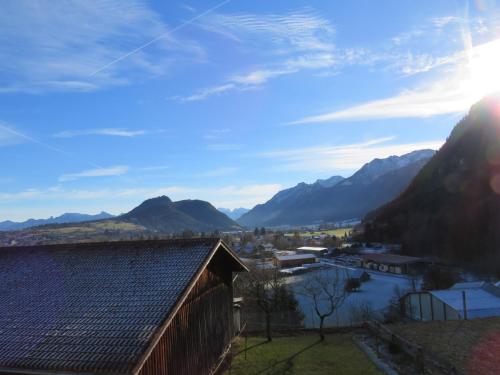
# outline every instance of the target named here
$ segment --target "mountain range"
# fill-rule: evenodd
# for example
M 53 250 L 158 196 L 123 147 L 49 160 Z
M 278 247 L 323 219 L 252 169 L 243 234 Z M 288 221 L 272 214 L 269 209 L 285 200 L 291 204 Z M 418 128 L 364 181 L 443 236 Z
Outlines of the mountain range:
M 7 231 L 20 230 L 32 227 L 44 225 L 55 224 L 72 223 L 76 223 L 99 220 L 112 218 L 115 216 L 103 211 L 101 213 L 94 215 L 75 213 L 66 213 L 56 217 L 52 217 L 45 219 L 29 219 L 23 222 L 14 222 L 9 220 L 0 222 L 0 231 Z
M 264 226 L 268 227 L 305 225 L 353 219 L 361 219 L 369 212 L 381 205 L 393 199 L 405 189 L 413 178 L 436 152 L 432 150 L 419 150 L 400 156 L 393 156 L 383 159 L 376 159 L 366 164 L 349 178 L 334 176 L 326 180 L 319 180 L 312 184 L 300 183 L 294 187 L 279 192 L 266 203 L 258 205 L 238 219 L 238 223 L 249 228 Z
M 249 211 L 250 211 L 250 209 L 244 208 L 237 208 L 233 209 L 223 208 L 218 208 L 219 211 L 225 214 L 230 218 L 234 220 L 235 220 L 239 219 L 242 215 Z
M 467 116 L 456 125 L 445 144 L 426 166 L 418 173 L 406 191 L 396 199 L 367 216 L 365 223 L 365 237 L 369 240 L 400 242 L 404 251 L 410 254 L 432 254 L 449 261 L 500 275 L 500 96 L 494 96 L 483 100 L 472 107 Z

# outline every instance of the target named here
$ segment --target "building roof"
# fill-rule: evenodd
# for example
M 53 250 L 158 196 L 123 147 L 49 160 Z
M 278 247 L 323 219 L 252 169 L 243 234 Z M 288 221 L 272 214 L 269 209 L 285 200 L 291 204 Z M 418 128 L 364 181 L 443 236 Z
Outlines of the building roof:
M 300 247 L 296 250 L 303 251 L 315 251 L 319 252 L 328 250 L 328 248 L 322 247 L 315 247 L 303 246 L 305 247 Z
M 477 288 L 481 288 L 488 284 L 487 282 L 483 281 L 475 281 L 471 282 L 462 282 L 454 284 L 450 289 L 464 289 Z
M 298 260 L 316 258 L 314 254 L 297 254 L 295 255 L 286 255 L 281 256 L 279 255 L 275 257 L 280 261 L 287 260 Z
M 434 291 L 430 291 L 431 294 L 451 307 L 458 312 L 462 317 L 464 316 L 463 295 L 465 291 L 467 315 L 470 318 L 477 318 L 495 316 L 500 316 L 500 297 L 490 292 L 484 288 L 465 288 L 463 289 L 454 289 Z
M 169 319 L 171 311 L 182 302 L 203 269 L 216 252 L 226 250 L 231 257 L 233 270 L 245 269 L 234 254 L 218 239 L 196 239 L 189 240 L 139 241 L 0 248 L 0 346 L 0 372 L 9 372 L 13 369 L 39 370 L 43 373 L 56 371 L 100 374 L 131 373 Z
M 414 263 L 424 261 L 424 259 L 422 258 L 407 256 L 393 254 L 381 253 L 373 253 L 371 254 L 360 254 L 359 257 L 366 261 L 372 261 L 377 263 L 381 263 L 398 265 Z

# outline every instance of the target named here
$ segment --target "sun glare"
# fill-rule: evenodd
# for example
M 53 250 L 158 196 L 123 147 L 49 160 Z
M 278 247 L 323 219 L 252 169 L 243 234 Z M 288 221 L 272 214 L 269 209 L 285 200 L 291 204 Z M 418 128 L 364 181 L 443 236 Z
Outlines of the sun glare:
M 468 53 L 468 73 L 469 77 L 463 88 L 467 90 L 472 102 L 474 102 L 489 94 L 500 91 L 500 39 L 472 48 Z

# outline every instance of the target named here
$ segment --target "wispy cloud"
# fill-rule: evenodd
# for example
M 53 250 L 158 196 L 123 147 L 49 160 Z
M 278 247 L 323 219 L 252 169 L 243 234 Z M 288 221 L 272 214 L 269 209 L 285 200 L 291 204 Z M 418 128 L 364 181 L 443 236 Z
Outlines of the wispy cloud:
M 104 128 L 100 129 L 76 130 L 70 130 L 59 132 L 53 135 L 54 137 L 61 138 L 69 138 L 83 136 L 99 135 L 102 136 L 129 137 L 127 138 L 143 135 L 148 132 L 145 130 L 132 130 L 121 128 Z
M 82 178 L 97 177 L 119 176 L 125 174 L 129 171 L 129 167 L 125 166 L 115 166 L 113 167 L 103 168 L 99 168 L 91 169 L 76 173 L 64 174 L 59 177 L 59 182 L 64 182 L 77 180 Z
M 258 50 L 275 51 L 270 55 L 268 51 L 263 58 L 274 60 L 252 69 L 228 77 L 225 82 L 209 87 L 203 88 L 190 95 L 172 98 L 182 102 L 190 102 L 202 100 L 234 90 L 243 91 L 254 89 L 265 84 L 271 80 L 283 76 L 297 73 L 303 70 L 320 69 L 330 68 L 336 64 L 338 60 L 333 56 L 334 46 L 331 41 L 335 32 L 331 22 L 308 7 L 301 10 L 284 14 L 213 14 L 198 23 L 199 27 L 207 31 L 216 33 L 239 43 L 243 43 Z
M 160 75 L 166 73 L 177 60 L 203 56 L 202 48 L 190 40 L 181 40 L 165 34 L 167 29 L 160 16 L 145 4 L 137 0 L 76 0 L 64 2 L 19 0 L 4 3 L 0 15 L 0 70 L 8 74 L 9 80 L 0 87 L 0 92 L 81 91 L 91 91 L 105 86 L 126 84 L 140 75 Z M 142 50 L 117 64 L 92 76 L 90 74 L 133 48 L 159 35 L 164 36 L 146 51 Z
M 207 150 L 214 151 L 229 151 L 242 149 L 240 144 L 230 143 L 214 143 L 212 144 L 208 144 L 207 146 Z
M 500 38 L 474 47 L 466 45 L 464 50 L 454 53 L 444 60 L 451 65 L 436 78 L 432 78 L 420 86 L 402 91 L 391 97 L 374 100 L 344 108 L 337 108 L 329 112 L 317 115 L 304 117 L 288 123 L 292 125 L 333 122 L 338 121 L 350 121 L 376 119 L 399 118 L 424 118 L 438 115 L 466 113 L 470 106 L 482 97 L 498 90 L 500 82 L 500 74 L 496 74 L 496 66 L 500 65 L 500 55 L 496 52 L 500 47 Z
M 447 89 L 440 84 L 437 84 L 430 88 L 411 91 L 405 91 L 393 97 L 376 100 L 319 115 L 306 117 L 289 123 L 291 125 L 322 123 L 338 121 L 350 121 L 380 119 L 397 118 L 409 118 L 413 117 L 422 118 L 445 114 L 465 112 L 471 104 L 469 96 L 456 89 L 452 90 Z
M 300 10 L 284 14 L 227 14 L 215 13 L 199 22 L 199 26 L 205 30 L 229 36 L 234 40 L 246 39 L 250 35 L 255 38 L 271 42 L 278 48 L 277 53 L 304 51 L 330 51 L 334 48 L 330 41 L 335 30 L 330 21 L 310 8 L 305 8 Z
M 433 140 L 420 142 L 404 143 L 394 143 L 395 137 L 384 137 L 356 143 L 343 145 L 326 145 L 292 149 L 278 150 L 260 153 L 255 156 L 258 156 L 279 161 L 279 169 L 287 171 L 302 171 L 323 173 L 330 172 L 339 173 L 343 171 L 351 172 L 358 169 L 364 164 L 376 158 L 384 158 L 393 155 L 401 155 L 413 151 L 421 149 L 439 149 L 445 140 Z
M 268 183 L 270 184 L 227 185 L 202 188 L 196 187 L 179 186 L 135 187 L 116 189 L 109 188 L 89 190 L 81 189 L 66 189 L 61 186 L 57 186 L 45 189 L 32 188 L 10 193 L 0 193 L 0 203 L 16 205 L 19 201 L 26 202 L 39 201 L 46 204 L 55 201 L 85 202 L 85 206 L 89 203 L 88 210 L 99 211 L 103 210 L 114 211 L 107 207 L 120 207 L 116 213 L 127 211 L 144 200 L 155 196 L 166 195 L 175 200 L 198 198 L 211 202 L 214 206 L 231 208 L 244 207 L 250 207 L 268 200 L 283 187 L 279 184 Z M 31 207 L 24 216 L 16 219 L 25 219 L 34 214 Z M 57 214 L 45 207 L 43 216 Z M 91 207 L 90 202 L 98 202 L 97 206 Z M 4 219 L 12 219 L 12 217 L 4 217 Z

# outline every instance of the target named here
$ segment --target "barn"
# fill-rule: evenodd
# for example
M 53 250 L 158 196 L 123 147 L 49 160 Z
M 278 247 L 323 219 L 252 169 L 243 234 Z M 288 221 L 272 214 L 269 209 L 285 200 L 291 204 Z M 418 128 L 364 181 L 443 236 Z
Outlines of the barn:
M 138 374 L 142 375 L 165 374 L 213 374 L 229 349 L 233 335 L 233 302 L 232 287 L 233 273 L 247 270 L 236 255 L 219 239 L 173 240 L 115 242 L 0 248 L 0 368 L 0 374 Z
M 278 255 L 273 258 L 273 264 L 277 267 L 281 268 L 292 267 L 302 266 L 304 264 L 309 264 L 316 263 L 317 260 L 315 256 L 311 254 L 297 254 L 293 255 Z

